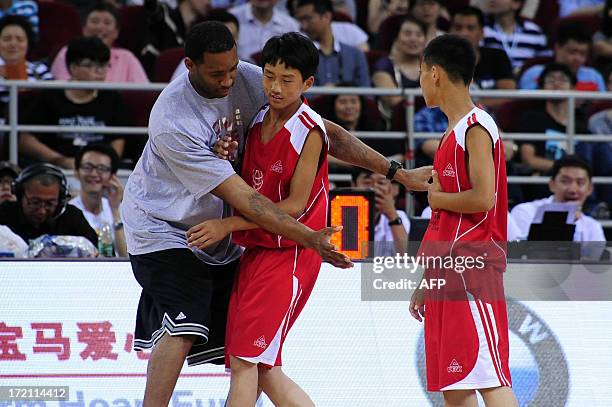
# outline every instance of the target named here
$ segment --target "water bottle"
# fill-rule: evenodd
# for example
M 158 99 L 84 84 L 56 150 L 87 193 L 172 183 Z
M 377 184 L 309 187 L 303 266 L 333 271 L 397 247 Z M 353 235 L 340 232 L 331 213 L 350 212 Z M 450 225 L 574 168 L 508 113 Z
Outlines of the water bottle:
M 100 257 L 114 257 L 113 244 L 113 229 L 109 223 L 103 223 L 100 228 L 98 235 L 98 249 Z

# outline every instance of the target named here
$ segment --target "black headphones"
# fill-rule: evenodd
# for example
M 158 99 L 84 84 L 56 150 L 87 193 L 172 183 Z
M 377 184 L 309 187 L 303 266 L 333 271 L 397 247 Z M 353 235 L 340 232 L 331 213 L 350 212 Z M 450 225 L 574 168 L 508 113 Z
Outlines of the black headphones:
M 58 200 L 58 204 L 51 218 L 54 219 L 60 216 L 64 211 L 68 202 L 71 197 L 68 191 L 68 183 L 66 178 L 60 168 L 48 163 L 38 163 L 26 167 L 12 183 L 12 192 L 17 198 L 18 202 L 21 202 L 24 194 L 24 183 L 28 180 L 36 176 L 43 175 L 50 175 L 59 179 L 60 183 L 60 190 Z

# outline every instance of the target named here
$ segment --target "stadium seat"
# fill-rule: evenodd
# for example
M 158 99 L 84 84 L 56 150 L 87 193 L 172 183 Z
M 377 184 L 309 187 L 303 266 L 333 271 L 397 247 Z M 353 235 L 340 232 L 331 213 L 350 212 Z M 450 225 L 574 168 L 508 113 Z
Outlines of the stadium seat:
M 251 55 L 251 59 L 253 62 L 255 64 L 259 66 L 261 63 L 262 56 L 262 52 L 260 51 L 257 52 Z
M 408 14 L 399 14 L 397 15 L 393 15 L 388 17 L 382 21 L 379 28 L 377 49 L 382 50 L 387 52 L 390 50 L 393 43 L 395 39 L 394 36 L 398 31 L 400 25 L 402 21 Z
M 531 110 L 538 110 L 542 109 L 543 100 L 513 100 L 515 101 L 508 102 L 501 106 L 497 115 L 497 122 L 502 131 L 507 132 L 520 132 L 521 117 L 524 112 Z
M 539 5 L 534 18 L 534 22 L 540 26 L 545 33 L 549 32 L 549 28 L 552 23 L 558 18 L 559 14 L 559 6 L 558 1 L 554 0 L 542 0 L 544 1 L 539 1 Z
M 377 61 L 381 58 L 388 55 L 389 54 L 385 51 L 377 50 L 372 50 L 365 52 L 370 74 L 371 76 L 374 72 L 374 68 Z
M 593 115 L 601 111 L 605 110 L 612 109 L 612 100 L 601 100 L 599 101 L 595 101 L 589 104 L 586 110 L 586 117 L 589 118 Z
M 560 18 L 554 21 L 550 26 L 548 31 L 551 44 L 555 41 L 557 33 L 560 27 L 567 25 L 575 25 L 580 27 L 591 37 L 600 29 L 602 22 L 602 17 L 598 15 L 587 15 L 583 16 L 575 16 Z
M 397 104 L 393 109 L 391 119 L 391 131 L 406 131 L 406 106 L 409 101 L 405 101 L 405 102 Z M 417 112 L 425 106 L 425 102 L 423 97 L 415 97 L 415 108 L 414 112 Z
M 154 82 L 169 82 L 175 70 L 184 57 L 184 50 L 181 46 L 177 48 L 173 48 L 162 51 L 155 62 L 154 75 Z
M 129 5 L 131 6 L 122 6 L 119 11 L 120 19 L 120 33 L 117 39 L 116 44 L 131 51 L 135 56 L 139 57 L 144 46 L 147 20 L 145 10 L 143 6 Z
M 369 0 L 356 0 L 357 15 L 356 18 L 356 24 L 365 31 L 369 33 L 367 24 L 368 14 Z
M 338 11 L 334 11 L 332 16 L 332 20 L 335 21 L 344 22 L 348 22 L 352 23 L 353 21 L 352 17 L 349 15 L 343 12 Z
M 126 117 L 130 118 L 127 125 L 134 126 L 147 127 L 151 110 L 160 92 L 158 91 L 122 91 L 121 95 L 126 108 Z M 141 154 L 148 137 L 147 135 L 138 135 L 135 134 L 126 136 L 126 145 L 123 157 L 122 167 L 132 168 L 139 158 Z
M 51 63 L 58 51 L 72 39 L 82 35 L 82 29 L 78 12 L 72 5 L 60 2 L 46 1 L 38 1 L 39 15 L 39 39 L 38 44 L 30 53 L 30 60 L 47 60 Z

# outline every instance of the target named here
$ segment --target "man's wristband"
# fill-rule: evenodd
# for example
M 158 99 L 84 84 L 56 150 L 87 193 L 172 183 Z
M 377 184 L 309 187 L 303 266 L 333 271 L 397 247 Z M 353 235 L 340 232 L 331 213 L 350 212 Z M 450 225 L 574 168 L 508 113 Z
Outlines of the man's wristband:
M 398 169 L 402 168 L 402 164 L 394 160 L 390 160 L 390 165 L 387 175 L 386 173 L 386 178 L 392 181 Z
M 398 216 L 397 218 L 388 222 L 389 227 L 390 226 L 401 225 L 403 224 L 401 217 Z

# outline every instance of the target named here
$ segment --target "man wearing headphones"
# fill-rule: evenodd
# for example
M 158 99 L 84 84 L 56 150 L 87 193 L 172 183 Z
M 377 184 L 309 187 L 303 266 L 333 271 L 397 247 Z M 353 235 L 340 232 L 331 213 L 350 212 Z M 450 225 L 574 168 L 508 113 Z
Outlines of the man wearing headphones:
M 27 242 L 44 234 L 57 235 L 83 236 L 97 246 L 97 234 L 91 227 L 80 210 L 74 206 L 67 203 L 70 197 L 68 192 L 67 181 L 61 170 L 53 165 L 40 163 L 32 165 L 24 169 L 13 183 L 13 192 L 17 198 L 16 202 L 5 202 L 0 205 L 0 224 L 5 225 Z

